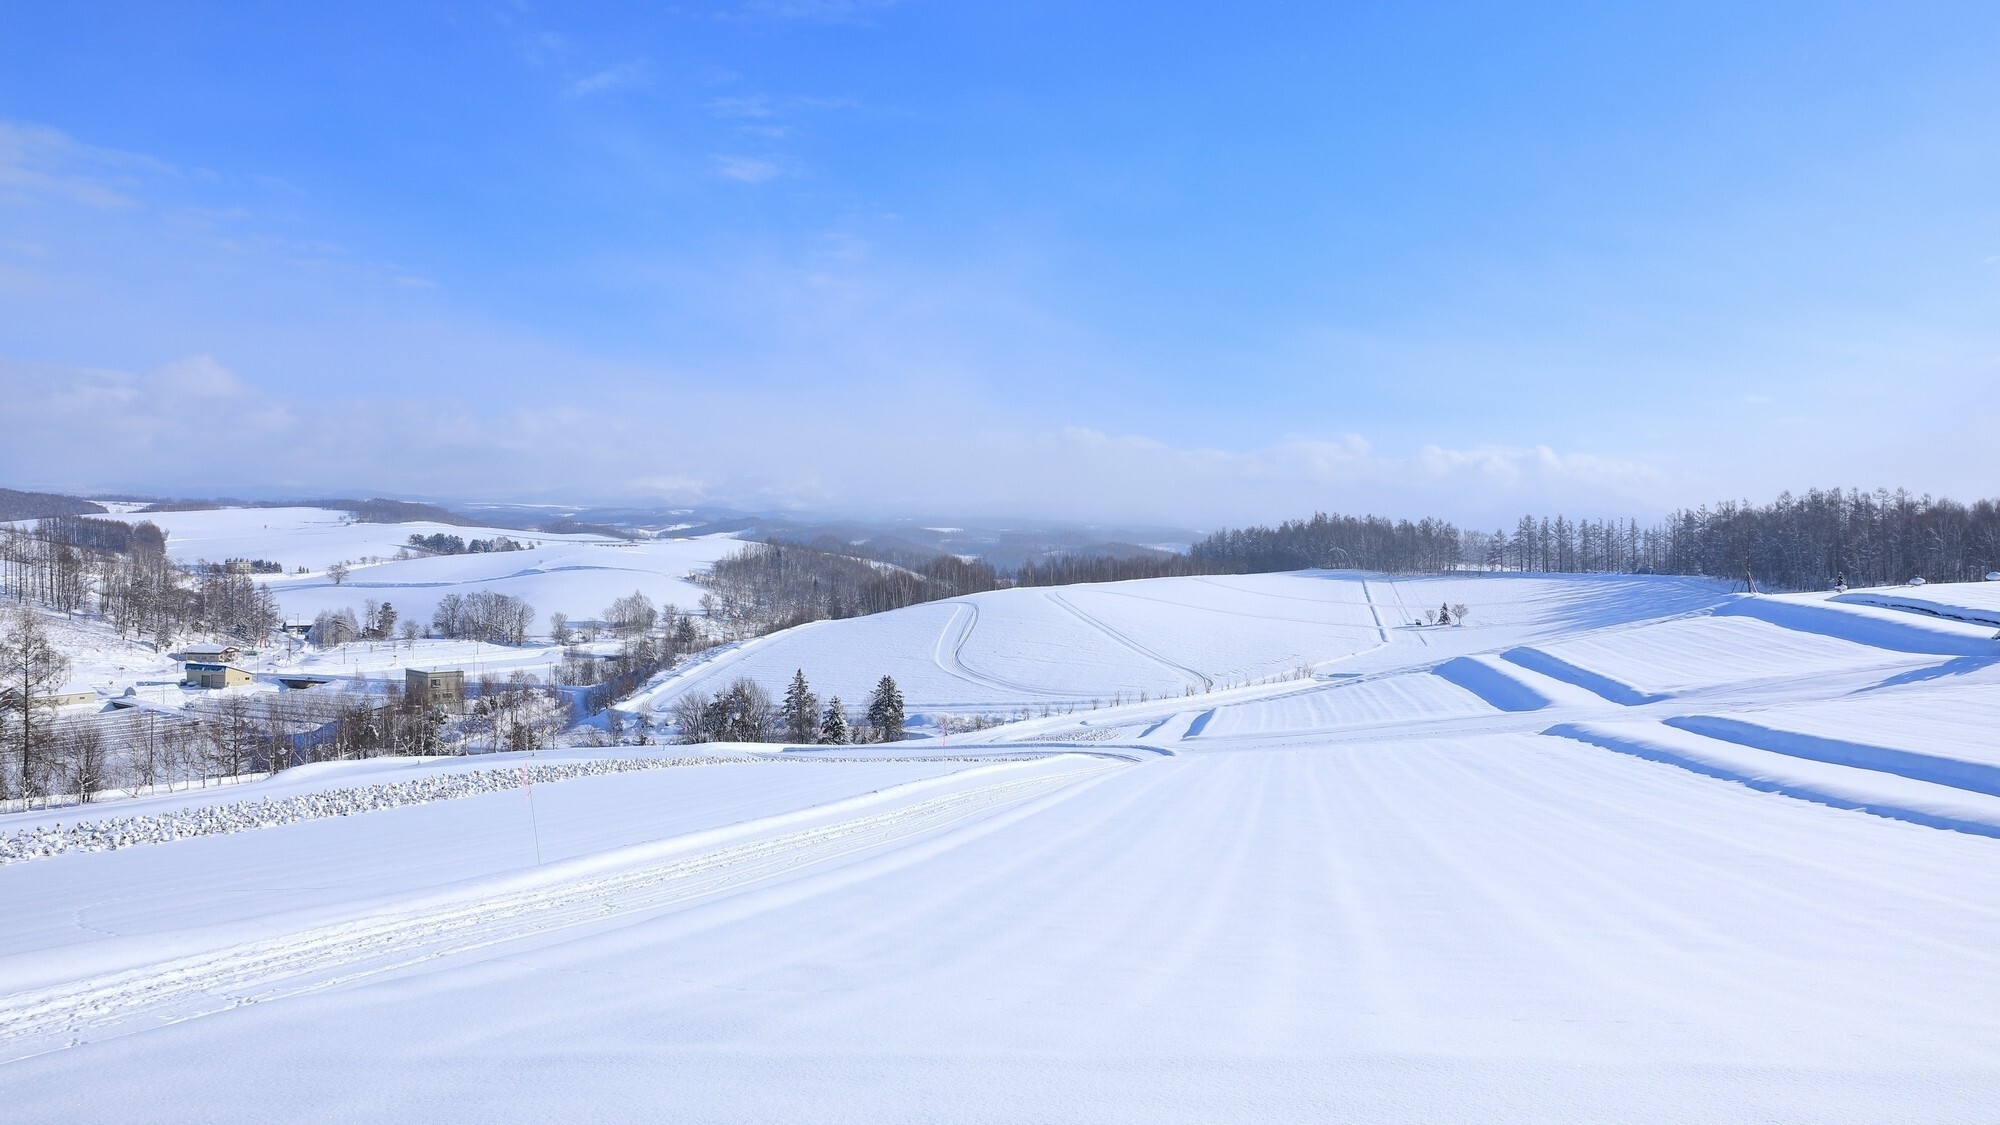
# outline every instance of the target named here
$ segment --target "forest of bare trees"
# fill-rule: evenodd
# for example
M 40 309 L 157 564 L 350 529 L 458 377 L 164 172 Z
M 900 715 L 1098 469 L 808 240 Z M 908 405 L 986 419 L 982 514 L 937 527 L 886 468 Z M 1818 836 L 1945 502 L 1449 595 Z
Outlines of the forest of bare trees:
M 252 560 L 226 560 L 221 563 L 175 564 L 166 557 L 165 537 L 154 524 L 58 516 L 31 525 L 0 525 L 0 593 L 63 613 L 100 612 L 124 636 L 150 640 L 161 649 L 191 634 L 224 635 L 247 641 L 263 636 L 280 621 L 275 599 L 252 576 Z
M 516 645 L 524 643 L 536 616 L 533 607 L 523 599 L 491 591 L 480 590 L 465 594 L 450 593 L 441 598 L 432 616 L 431 627 L 433 635 L 447 638 L 480 640 L 488 643 Z
M 1003 583 L 990 564 L 943 555 L 897 563 L 829 549 L 837 540 L 820 547 L 788 543 L 750 544 L 695 578 L 712 592 L 703 601 L 711 626 L 729 635 L 751 636 L 811 621 L 861 616 L 944 598 L 999 588 Z
M 1257 526 L 1218 532 L 1192 545 L 1188 560 L 1197 573 L 1236 573 L 1269 572 L 1316 567 L 1333 567 L 1392 572 L 1437 572 L 1455 569 L 1465 563 L 1460 530 L 1446 521 L 1426 517 L 1417 521 L 1395 520 L 1369 515 L 1360 517 L 1319 513 L 1308 519 L 1288 521 L 1275 528 Z
M 1969 581 L 2000 567 L 2000 506 L 1988 499 L 1969 504 L 1899 491 L 1813 490 L 1799 497 L 1788 493 L 1763 506 L 1737 501 L 1674 512 L 1662 521 L 1523 516 L 1512 531 L 1463 531 L 1441 520 L 1399 521 L 1322 515 L 1278 526 L 1217 533 L 1193 545 L 1188 564 L 1195 573 L 1274 571 L 1313 566 L 1428 573 L 1465 567 L 1558 573 L 1651 573 L 1714 577 L 1773 590 L 1823 589 L 1843 579 L 1850 585 L 1887 585 L 1922 577 L 1927 581 Z

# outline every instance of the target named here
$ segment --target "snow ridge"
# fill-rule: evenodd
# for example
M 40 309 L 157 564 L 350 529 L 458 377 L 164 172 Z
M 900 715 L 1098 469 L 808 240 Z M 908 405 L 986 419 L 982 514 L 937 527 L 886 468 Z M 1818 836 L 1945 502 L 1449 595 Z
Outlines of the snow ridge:
M 341 788 L 281 798 L 264 798 L 176 810 L 158 814 L 109 818 L 62 826 L 18 831 L 0 839 L 0 865 L 73 852 L 102 852 L 133 846 L 230 833 L 497 792 L 579 778 L 679 766 L 741 764 L 743 758 L 703 757 L 593 759 L 563 763 L 539 763 L 508 768 L 433 774 L 411 780 Z

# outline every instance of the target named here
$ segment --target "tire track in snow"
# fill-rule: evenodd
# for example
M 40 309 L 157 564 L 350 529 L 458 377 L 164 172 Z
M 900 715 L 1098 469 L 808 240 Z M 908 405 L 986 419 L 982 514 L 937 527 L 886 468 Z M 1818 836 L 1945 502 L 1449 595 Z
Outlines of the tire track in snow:
M 1387 645 L 1390 641 L 1389 633 L 1383 623 L 1379 608 L 1367 579 L 1363 578 L 1359 580 L 1367 607 L 1375 623 L 1375 628 L 1382 644 Z
M 175 1023 L 251 1004 L 310 992 L 537 935 L 725 894 L 863 852 L 883 850 L 1045 796 L 1114 767 L 1098 761 L 1055 771 L 1017 762 L 985 768 L 998 775 L 983 785 L 953 788 L 966 774 L 921 781 L 815 808 L 630 850 L 645 853 L 621 865 L 615 852 L 506 881 L 510 888 L 435 899 L 422 904 L 0 998 L 0 1062 L 13 1061 L 132 1030 Z M 770 835 L 772 828 L 816 819 L 826 821 Z
M 1404 597 L 1402 587 L 1393 580 L 1388 580 L 1388 584 L 1395 601 L 1398 613 L 1405 624 L 1411 627 L 1423 647 L 1430 647 L 1428 636 L 1420 629 L 1413 628 L 1416 623 Z
M 1100 632 L 1116 643 L 1141 656 L 1169 669 L 1187 679 L 1189 683 L 1205 692 L 1213 690 L 1214 684 L 1209 676 L 1191 667 L 1180 664 L 1137 642 L 1098 619 L 1078 608 L 1060 594 L 1050 591 L 1045 594 L 1048 599 Z
M 1201 605 L 1160 597 L 1151 597 L 1122 590 L 1107 590 L 1093 591 L 1100 597 L 1122 599 L 1166 606 L 1181 612 L 1209 613 L 1238 620 L 1283 622 L 1290 624 L 1308 624 L 1318 628 L 1374 630 L 1375 625 L 1341 622 L 1309 621 L 1296 614 L 1280 615 L 1260 614 L 1213 605 Z M 1233 593 L 1299 602 L 1324 608 L 1352 606 L 1356 603 L 1276 594 L 1260 591 L 1243 590 L 1198 578 L 1191 579 Z
M 962 651 L 971 638 L 980 616 L 977 604 L 966 600 L 957 604 L 953 617 L 940 633 L 933 652 L 933 661 L 943 672 L 979 686 L 1004 691 L 1023 693 L 1031 698 L 1044 698 L 1050 696 L 1072 696 L 1086 698 L 1083 694 L 1055 688 L 1029 686 L 975 671 L 963 662 Z

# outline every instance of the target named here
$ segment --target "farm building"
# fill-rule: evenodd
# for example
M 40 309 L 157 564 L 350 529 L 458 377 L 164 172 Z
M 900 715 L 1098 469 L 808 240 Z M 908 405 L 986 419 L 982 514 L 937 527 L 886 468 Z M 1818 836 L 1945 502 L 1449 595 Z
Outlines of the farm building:
M 189 660 L 185 663 L 183 683 L 188 686 L 216 689 L 252 684 L 254 678 L 250 672 L 225 663 Z
M 409 668 L 406 672 L 405 697 L 413 703 L 462 705 L 466 694 L 465 675 L 463 669 L 431 669 Z

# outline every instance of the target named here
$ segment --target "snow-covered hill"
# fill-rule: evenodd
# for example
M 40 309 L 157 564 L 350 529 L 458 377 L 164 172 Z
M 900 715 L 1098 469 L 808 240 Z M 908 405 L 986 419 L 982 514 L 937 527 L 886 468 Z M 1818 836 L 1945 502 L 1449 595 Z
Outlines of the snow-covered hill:
M 0 866 L 0 1087 L 20 1120 L 262 1120 L 277 1117 L 770 1120 L 1983 1120 L 2000 1078 L 2000 713 L 2000 644 L 1987 626 L 1851 594 L 1748 597 L 1690 580 L 1501 576 L 1404 579 L 1308 573 L 1002 592 L 788 632 L 717 655 L 627 702 L 653 708 L 744 674 L 776 686 L 802 666 L 820 689 L 859 697 L 887 671 L 919 710 L 1032 709 L 1034 718 L 977 734 L 841 750 L 729 747 L 683 762 L 687 747 L 335 765 L 220 790 L 0 820 L 0 832 L 72 833 L 93 847 Z M 165 844 L 153 820 L 121 837 L 117 816 L 199 817 L 215 831 Z M 1465 626 L 1411 624 L 1439 602 L 1470 606 Z M 1934 605 L 1977 606 L 1985 591 L 1930 586 Z M 606 752 L 656 757 L 655 769 L 587 765 Z M 469 770 L 479 779 L 423 788 L 411 780 Z M 552 761 L 576 767 L 517 777 L 499 771 Z
M 594 618 L 614 599 L 639 590 L 657 603 L 693 607 L 704 592 L 686 577 L 744 546 L 726 535 L 632 542 L 595 535 L 563 535 L 425 523 L 379 524 L 354 522 L 348 512 L 311 508 L 242 508 L 170 513 L 122 513 L 111 517 L 133 522 L 151 520 L 167 532 L 168 556 L 179 562 L 261 559 L 279 563 L 286 573 L 264 577 L 288 617 L 309 620 L 322 609 L 360 608 L 367 599 L 391 602 L 405 618 L 427 619 L 445 594 L 490 590 L 526 599 L 542 619 L 557 611 L 579 620 Z M 451 534 L 467 540 L 505 537 L 530 545 L 529 550 L 396 559 L 412 535 Z M 345 580 L 338 584 L 325 572 L 337 561 L 349 564 Z
M 713 691 L 742 675 L 777 693 L 798 669 L 821 691 L 857 703 L 884 674 L 893 676 L 915 712 L 1007 714 L 1047 707 L 1072 712 L 1140 698 L 1179 698 L 1313 674 L 1336 676 L 1429 655 L 1443 656 L 1517 640 L 1702 609 L 1723 600 L 1715 584 L 1683 580 L 1361 577 L 1333 572 L 1199 577 L 995 591 L 863 618 L 818 623 L 742 645 L 662 681 L 627 706 L 665 710 L 685 691 Z M 1423 628 L 1422 612 L 1461 603 L 1473 610 L 1466 628 Z

